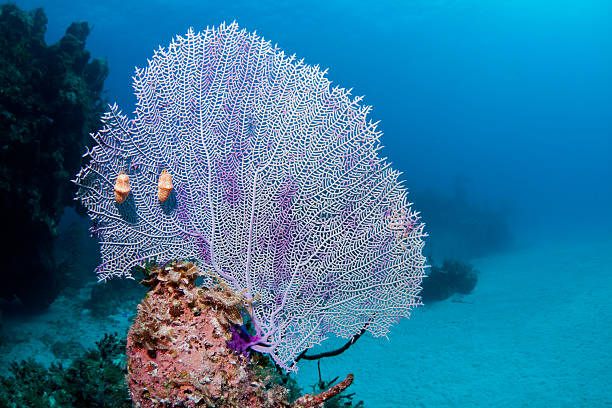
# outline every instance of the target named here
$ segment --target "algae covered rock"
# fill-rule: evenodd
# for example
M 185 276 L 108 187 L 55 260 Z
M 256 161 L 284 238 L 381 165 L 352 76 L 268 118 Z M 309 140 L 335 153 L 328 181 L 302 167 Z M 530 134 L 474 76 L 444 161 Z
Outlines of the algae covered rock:
M 128 334 L 127 347 L 128 387 L 136 407 L 180 406 L 185 407 L 289 407 L 289 390 L 273 382 L 271 373 L 262 376 L 262 369 L 257 367 L 243 350 L 238 351 L 231 347 L 239 329 L 244 324 L 242 311 L 248 306 L 242 296 L 220 282 L 217 288 L 196 287 L 195 282 L 201 271 L 191 262 L 174 262 L 167 265 L 157 266 L 148 270 L 151 276 L 145 283 L 153 287 L 138 308 L 138 314 Z
M 353 381 L 352 374 L 338 384 L 319 382 L 318 394 L 299 396 L 300 392 L 294 379 L 281 371 L 271 358 L 249 348 L 256 340 L 250 320 L 251 305 L 242 294 L 236 292 L 211 271 L 201 271 L 193 263 L 186 261 L 173 261 L 160 266 L 154 263 L 144 266 L 148 278 L 142 282 L 152 288 L 138 307 L 138 313 L 129 331 L 127 341 L 127 383 L 135 407 L 142 408 L 167 407 L 195 408 L 200 407 L 237 408 L 241 407 L 264 408 L 353 407 L 352 398 L 341 394 Z M 196 278 L 206 274 L 213 276 L 214 285 L 196 286 Z

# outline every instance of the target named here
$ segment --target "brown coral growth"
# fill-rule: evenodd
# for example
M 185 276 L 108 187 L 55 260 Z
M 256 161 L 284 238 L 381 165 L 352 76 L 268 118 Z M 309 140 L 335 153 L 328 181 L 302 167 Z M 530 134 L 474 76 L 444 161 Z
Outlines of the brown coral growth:
M 313 395 L 307 394 L 299 398 L 292 406 L 292 408 L 306 408 L 323 407 L 325 402 L 326 401 L 339 394 L 342 392 L 352 384 L 354 378 L 353 374 L 349 374 L 344 380 L 327 390 L 319 394 Z

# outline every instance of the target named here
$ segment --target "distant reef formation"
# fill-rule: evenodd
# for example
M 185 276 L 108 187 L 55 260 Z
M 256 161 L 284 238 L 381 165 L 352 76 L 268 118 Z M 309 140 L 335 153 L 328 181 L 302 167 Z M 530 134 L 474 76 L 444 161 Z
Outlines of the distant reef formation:
M 25 308 L 33 310 L 44 308 L 53 301 L 59 292 L 62 273 L 52 254 L 57 225 L 65 207 L 73 204 L 74 188 L 70 180 L 81 166 L 81 156 L 89 139 L 88 133 L 97 130 L 103 109 L 102 88 L 108 73 L 108 63 L 101 59 L 90 59 L 90 54 L 85 48 L 86 39 L 91 30 L 87 22 L 71 23 L 62 39 L 49 47 L 44 40 L 47 18 L 42 8 L 27 12 L 10 3 L 0 6 L 0 210 L 2 215 L 4 242 L 1 253 L 4 264 L 1 270 L 0 298 L 21 302 Z
M 423 281 L 421 295 L 422 301 L 427 304 L 447 299 L 456 294 L 466 295 L 471 293 L 477 284 L 479 272 L 470 263 L 455 259 L 446 259 L 442 265 L 437 265 L 431 260 L 431 267 L 426 278 Z
M 413 191 L 413 200 L 418 202 L 430 237 L 427 241 L 428 256 L 438 258 L 454 258 L 468 260 L 487 256 L 509 250 L 514 246 L 515 242 L 512 219 L 514 213 L 510 203 L 497 203 L 497 208 L 489 208 L 478 200 L 476 196 L 470 196 L 466 187 L 458 183 L 454 192 L 443 192 L 432 189 Z

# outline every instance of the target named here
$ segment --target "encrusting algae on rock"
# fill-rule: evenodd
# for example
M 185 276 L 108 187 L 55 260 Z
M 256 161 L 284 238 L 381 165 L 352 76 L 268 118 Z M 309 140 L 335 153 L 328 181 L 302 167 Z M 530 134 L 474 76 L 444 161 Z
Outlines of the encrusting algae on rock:
M 256 362 L 261 355 L 247 351 L 249 336 L 245 329 L 243 316 L 248 317 L 247 304 L 241 294 L 237 293 L 217 279 L 219 283 L 213 288 L 196 286 L 195 282 L 201 272 L 192 262 L 179 261 L 147 268 L 148 278 L 141 283 L 152 288 L 138 307 L 138 313 L 128 333 L 127 346 L 127 382 L 134 405 L 141 408 L 160 407 L 287 407 L 302 408 L 318 406 L 350 385 L 352 381 L 352 375 L 331 389 L 316 396 L 306 395 L 290 404 L 288 388 L 274 381 L 278 376 L 273 370 L 266 369 Z
M 255 373 L 246 356 L 237 353 L 226 346 L 232 337 L 229 323 L 243 324 L 240 309 L 242 302 L 240 297 L 226 288 L 207 289 L 195 286 L 195 281 L 199 274 L 198 268 L 190 262 L 179 262 L 149 270 L 151 277 L 145 283 L 153 287 L 138 308 L 138 314 L 129 332 L 127 344 L 128 384 L 133 401 L 137 407 L 182 406 L 188 407 L 215 406 L 221 407 L 258 406 L 264 407 L 289 406 L 285 389 L 277 385 L 267 388 Z M 253 383 L 262 384 L 256 387 Z

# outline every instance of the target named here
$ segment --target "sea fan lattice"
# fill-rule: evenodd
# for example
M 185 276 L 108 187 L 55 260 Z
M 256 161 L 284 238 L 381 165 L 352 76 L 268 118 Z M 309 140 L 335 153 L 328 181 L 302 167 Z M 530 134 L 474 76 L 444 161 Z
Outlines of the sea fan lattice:
M 114 105 L 102 119 L 105 127 L 93 136 L 97 144 L 85 154 L 91 161 L 77 174 L 78 196 L 93 220 L 92 233 L 100 240 L 102 263 L 96 270 L 100 279 L 129 275 L 132 267 L 146 259 L 191 258 L 243 293 L 252 306 L 252 319 L 259 337 L 254 349 L 270 353 L 278 364 L 289 370 L 299 353 L 326 339 L 328 332 L 348 338 L 366 326 L 375 336 L 386 335 L 390 326 L 421 302 L 418 295 L 426 263 L 422 254 L 424 232 L 417 213 L 412 210 L 396 171 L 378 153 L 380 132 L 367 117 L 370 107 L 360 105 L 362 97 L 350 98 L 350 91 L 331 86 L 325 71 L 296 60 L 254 33 L 247 33 L 234 23 L 176 37 L 166 49 L 159 47 L 145 69 L 136 69 L 134 83 L 137 105 L 134 119 L 129 119 Z M 157 183 L 161 171 L 170 172 L 175 190 L 166 202 L 157 200 Z M 124 203 L 114 201 L 113 184 L 121 171 L 129 176 L 131 189 Z

